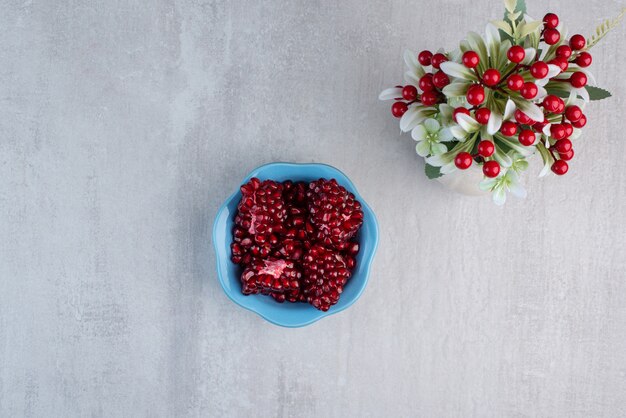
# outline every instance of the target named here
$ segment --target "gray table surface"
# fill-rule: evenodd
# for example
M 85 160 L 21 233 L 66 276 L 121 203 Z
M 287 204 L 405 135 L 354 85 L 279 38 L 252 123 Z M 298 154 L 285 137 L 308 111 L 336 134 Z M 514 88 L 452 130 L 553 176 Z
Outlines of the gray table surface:
M 412 140 L 400 131 L 377 93 L 401 80 L 403 48 L 452 47 L 470 30 L 481 30 L 487 20 L 502 15 L 500 1 L 377 2 L 185 1 L 0 1 L 0 417 L 168 417 L 172 416 L 381 417 L 626 417 L 626 218 L 624 28 L 620 27 L 595 49 L 594 71 L 599 83 L 615 93 L 612 99 L 592 104 L 584 137 L 576 143 L 577 156 L 565 178 L 529 179 L 529 198 L 496 208 L 489 200 L 459 196 L 423 177 L 423 163 L 414 153 Z M 217 283 L 210 231 L 216 209 L 252 167 L 276 160 L 329 163 L 348 173 L 378 215 L 382 235 L 369 286 L 360 301 L 349 310 L 302 329 L 282 329 L 231 303 Z M 590 34 L 602 18 L 617 15 L 623 1 L 528 1 L 531 13 L 538 17 L 552 9 L 572 28 Z

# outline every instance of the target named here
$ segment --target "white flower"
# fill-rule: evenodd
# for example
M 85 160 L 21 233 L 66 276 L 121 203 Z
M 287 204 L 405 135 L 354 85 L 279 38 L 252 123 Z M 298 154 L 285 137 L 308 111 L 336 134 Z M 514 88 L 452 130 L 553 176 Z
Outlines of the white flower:
M 412 131 L 412 138 L 417 141 L 416 150 L 417 154 L 423 157 L 430 155 L 437 155 L 445 153 L 447 151 L 447 147 L 440 142 L 447 142 L 454 139 L 448 128 L 442 128 L 438 121 L 435 119 L 430 118 L 425 120 L 423 123 L 415 127 Z
M 480 189 L 486 191 L 491 191 L 493 201 L 498 205 L 503 205 L 506 201 L 506 193 L 509 192 L 519 198 L 525 198 L 527 193 L 525 189 L 521 184 L 519 180 L 519 177 L 515 169 L 506 169 L 506 172 L 494 178 L 485 178 L 479 185 Z

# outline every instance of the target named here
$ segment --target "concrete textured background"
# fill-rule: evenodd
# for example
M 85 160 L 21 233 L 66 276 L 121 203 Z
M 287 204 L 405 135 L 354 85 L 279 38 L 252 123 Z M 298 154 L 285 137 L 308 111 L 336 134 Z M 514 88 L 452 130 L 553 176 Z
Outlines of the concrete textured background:
M 594 74 L 615 97 L 591 105 L 585 136 L 574 145 L 578 154 L 565 178 L 529 179 L 529 198 L 498 208 L 486 199 L 459 196 L 426 179 L 411 137 L 401 134 L 385 103 L 377 101 L 378 91 L 401 80 L 403 48 L 451 48 L 470 30 L 481 30 L 487 20 L 501 16 L 501 2 L 456 0 L 379 2 L 345 1 L 51 1 L 0 1 L 0 417 L 326 416 L 331 417 L 626 417 L 626 193 L 623 25 L 594 50 Z M 349 310 L 302 329 L 281 329 L 230 303 L 217 284 L 210 232 L 216 209 L 252 167 L 275 160 L 329 163 L 348 173 L 377 213 L 381 227 L 381 240 L 369 287 L 360 301 Z M 569 27 L 588 35 L 603 18 L 618 14 L 622 1 L 528 1 L 531 14 L 539 17 L 549 10 L 557 11 Z

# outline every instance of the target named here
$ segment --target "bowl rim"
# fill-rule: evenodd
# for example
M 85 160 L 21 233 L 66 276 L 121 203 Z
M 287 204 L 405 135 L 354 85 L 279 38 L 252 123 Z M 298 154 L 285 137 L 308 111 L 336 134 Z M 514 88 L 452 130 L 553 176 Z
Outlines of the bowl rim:
M 364 277 L 362 283 L 355 296 L 344 305 L 335 309 L 331 309 L 325 312 L 317 310 L 317 314 L 309 319 L 295 323 L 283 323 L 276 319 L 268 316 L 252 307 L 243 304 L 232 296 L 224 281 L 228 273 L 223 270 L 222 265 L 219 261 L 221 255 L 217 241 L 217 228 L 223 212 L 226 210 L 230 202 L 241 193 L 238 189 L 228 197 L 221 205 L 217 211 L 213 225 L 212 238 L 216 259 L 217 276 L 223 291 L 231 301 L 243 308 L 256 314 L 265 320 L 271 323 L 282 327 L 291 328 L 297 328 L 306 326 L 316 322 L 328 316 L 336 314 L 345 310 L 354 304 L 361 296 L 367 286 L 374 257 L 377 251 L 379 239 L 379 226 L 375 213 L 363 198 L 354 184 L 345 173 L 333 166 L 323 163 L 306 163 L 272 162 L 256 167 L 247 174 L 241 182 L 242 185 L 260 171 L 272 167 L 276 167 L 299 168 L 307 166 L 316 167 L 325 167 L 338 173 L 342 177 L 342 182 L 349 186 L 352 192 L 362 205 L 363 210 L 367 212 L 368 216 L 373 227 L 373 243 L 371 252 L 368 257 L 363 259 L 361 262 Z

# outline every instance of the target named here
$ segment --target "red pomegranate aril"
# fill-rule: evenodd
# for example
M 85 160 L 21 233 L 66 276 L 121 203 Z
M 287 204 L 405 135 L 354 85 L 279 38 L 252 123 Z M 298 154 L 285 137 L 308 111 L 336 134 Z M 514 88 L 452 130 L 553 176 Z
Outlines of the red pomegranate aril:
M 344 257 L 339 253 L 333 250 L 320 245 L 314 245 L 304 257 L 303 262 L 303 272 L 302 291 L 308 302 L 316 308 L 323 311 L 327 311 L 331 306 L 337 303 L 345 285 L 349 279 L 351 275 Z
M 487 124 L 491 115 L 491 113 L 490 109 L 486 108 L 480 108 L 475 111 L 475 118 L 477 122 L 483 125 Z

